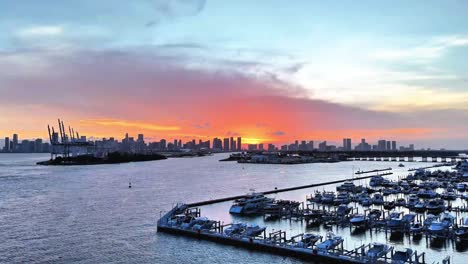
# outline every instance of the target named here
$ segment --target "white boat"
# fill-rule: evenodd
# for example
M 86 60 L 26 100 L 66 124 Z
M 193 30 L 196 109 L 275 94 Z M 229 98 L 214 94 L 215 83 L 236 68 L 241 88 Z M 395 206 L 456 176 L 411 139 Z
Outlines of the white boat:
M 369 184 L 371 187 L 375 187 L 380 186 L 382 185 L 385 179 L 381 176 L 374 176 L 372 177 L 371 178 Z
M 392 257 L 392 264 L 402 264 L 407 263 L 410 259 L 413 253 L 413 250 L 409 248 L 404 249 L 406 250 L 399 250 L 395 251 Z
M 241 214 L 245 215 L 252 214 L 256 214 L 260 212 L 266 205 L 273 202 L 274 200 L 273 198 L 269 198 L 265 196 L 261 193 L 252 193 L 247 195 L 243 198 L 237 199 L 231 207 L 229 212 L 232 214 Z
M 380 243 L 374 242 L 371 246 L 369 250 L 365 253 L 366 256 L 372 259 L 377 259 L 383 256 L 388 252 L 390 248 L 388 245 Z
M 228 235 L 229 236 L 239 234 L 243 232 L 247 226 L 245 223 L 235 223 L 228 227 L 229 228 L 224 229 L 224 234 Z
M 244 232 L 242 232 L 242 235 L 246 237 L 255 237 L 260 235 L 265 229 L 266 231 L 266 227 L 261 227 L 257 225 L 253 224 L 251 225 L 247 225 L 245 228 Z
M 384 200 L 383 196 L 379 193 L 375 193 L 373 196 L 373 197 L 372 201 L 374 205 L 383 205 L 384 201 Z
M 419 199 L 416 194 L 411 194 L 408 198 L 407 204 L 408 208 L 412 209 L 419 201 Z
M 439 220 L 433 221 L 429 226 L 427 229 L 430 234 L 435 235 L 437 236 L 446 234 L 451 226 L 452 226 L 455 218 L 451 215 L 447 213 L 445 213 L 440 216 Z
M 321 200 L 323 204 L 332 204 L 334 202 L 335 198 L 335 193 L 333 192 L 324 192 L 322 195 L 322 200 Z
M 322 251 L 327 251 L 333 249 L 343 242 L 344 240 L 341 236 L 337 236 L 332 232 L 330 231 L 327 233 L 326 240 L 316 245 L 317 250 Z
M 459 183 L 456 185 L 456 189 L 461 192 L 464 192 L 466 189 L 466 185 L 463 183 Z
M 440 213 L 444 211 L 446 207 L 444 201 L 441 199 L 433 199 L 435 200 L 431 200 L 426 204 L 426 208 L 429 213 Z
M 364 215 L 360 214 L 356 214 L 350 219 L 350 223 L 355 226 L 363 226 L 367 224 L 368 220 L 368 218 Z
M 298 242 L 295 246 L 295 247 L 304 248 L 308 248 L 314 246 L 318 240 L 319 241 L 322 237 L 322 236 L 316 234 L 310 233 L 306 233 L 302 236 L 302 240 Z
M 432 199 L 437 197 L 439 195 L 436 192 L 430 189 L 421 189 L 418 193 L 418 197 L 423 198 L 428 198 Z
M 451 191 L 447 191 L 449 190 L 446 191 L 441 194 L 441 198 L 445 200 L 456 200 L 457 198 L 457 196 L 455 192 Z

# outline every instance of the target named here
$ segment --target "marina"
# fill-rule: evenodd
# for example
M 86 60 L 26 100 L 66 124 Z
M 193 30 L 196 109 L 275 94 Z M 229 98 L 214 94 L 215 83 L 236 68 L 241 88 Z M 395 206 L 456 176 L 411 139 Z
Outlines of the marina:
M 449 255 L 443 257 L 431 258 L 430 253 L 423 249 L 415 250 L 387 243 L 396 238 L 406 246 L 406 240 L 428 245 L 440 243 L 458 245 L 463 244 L 466 238 L 466 202 L 463 193 L 454 193 L 453 188 L 463 180 L 464 171 L 451 170 L 449 165 L 440 170 L 431 170 L 420 169 L 406 177 L 398 176 L 398 180 L 387 179 L 380 175 L 348 179 L 317 184 L 268 191 L 241 196 L 189 204 L 179 204 L 158 221 L 158 231 L 200 238 L 231 245 L 313 260 L 320 259 L 351 263 L 453 263 Z M 226 218 L 219 220 L 214 227 L 194 232 L 190 229 L 184 228 L 172 221 L 175 214 L 187 216 L 191 214 L 191 208 L 195 208 L 199 218 L 204 206 L 213 207 L 218 203 L 225 204 L 235 199 L 229 211 L 231 215 L 241 215 L 230 220 L 249 220 L 224 224 Z M 316 188 L 311 194 L 306 196 L 306 201 L 269 198 L 265 195 L 283 192 L 295 192 L 299 190 Z M 385 239 L 374 245 L 364 242 L 358 244 L 354 243 L 355 247 L 344 246 L 348 239 L 353 238 L 354 234 L 377 236 Z M 231 232 L 223 232 L 224 227 L 255 225 L 260 231 L 254 236 L 239 234 L 233 237 Z M 238 206 L 244 206 L 251 209 L 245 214 Z M 303 239 L 304 235 L 314 238 L 312 243 Z M 311 228 L 322 232 L 307 233 Z M 365 180 L 369 185 L 355 184 Z M 298 228 L 288 229 L 285 223 Z M 382 252 L 378 254 L 372 253 L 380 248 Z M 319 185 L 323 187 L 322 191 L 318 190 Z M 290 233 L 293 229 L 299 233 Z M 212 211 L 208 209 L 210 216 Z

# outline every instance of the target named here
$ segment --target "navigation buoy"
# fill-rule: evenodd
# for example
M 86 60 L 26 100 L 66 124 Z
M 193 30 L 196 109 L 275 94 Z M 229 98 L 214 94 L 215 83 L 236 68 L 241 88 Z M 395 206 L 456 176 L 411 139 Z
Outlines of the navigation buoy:
M 128 188 L 132 188 L 131 183 L 130 181 L 129 184 Z

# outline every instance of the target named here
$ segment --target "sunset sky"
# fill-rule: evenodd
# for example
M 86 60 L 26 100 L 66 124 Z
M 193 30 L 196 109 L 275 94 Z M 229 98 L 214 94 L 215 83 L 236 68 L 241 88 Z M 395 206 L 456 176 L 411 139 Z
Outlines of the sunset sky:
M 453 0 L 373 1 L 283 1 L 145 0 L 135 1 L 109 0 L 51 1 L 24 0 L 20 1 L 0 1 L 0 130 L 1 138 L 17 132 L 21 138 L 47 138 L 47 123 L 54 124 L 59 117 L 87 137 L 123 137 L 125 132 L 132 134 L 144 133 L 148 140 L 181 138 L 185 141 L 192 138 L 209 139 L 214 137 L 243 136 L 245 143 L 283 143 L 295 140 L 327 140 L 338 143 L 343 137 L 351 137 L 355 142 L 363 137 L 371 141 L 383 138 L 424 147 L 468 149 L 468 1 Z

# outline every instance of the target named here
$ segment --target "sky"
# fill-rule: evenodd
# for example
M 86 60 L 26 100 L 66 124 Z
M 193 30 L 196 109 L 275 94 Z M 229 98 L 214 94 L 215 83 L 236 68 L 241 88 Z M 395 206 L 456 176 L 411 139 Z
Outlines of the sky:
M 271 143 L 280 144 L 296 140 L 326 140 L 339 143 L 343 137 L 351 137 L 355 143 L 363 138 L 373 141 L 380 139 L 396 140 L 404 144 L 415 143 L 417 147 L 468 149 L 468 1 L 460 0 L 366 1 L 277 1 L 149 0 L 129 1 L 117 0 L 43 1 L 29 0 L 15 1 L 0 0 L 0 123 L 0 136 L 11 136 L 15 131 L 22 138 L 47 138 L 47 124 L 54 124 L 59 117 L 87 137 L 123 137 L 126 132 L 131 134 L 144 133 L 147 140 L 180 138 L 184 141 L 194 138 L 203 140 L 215 137 L 242 136 L 245 143 Z

